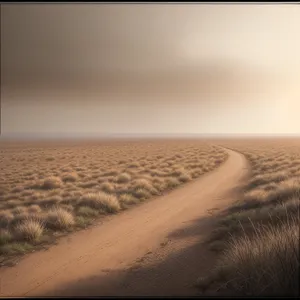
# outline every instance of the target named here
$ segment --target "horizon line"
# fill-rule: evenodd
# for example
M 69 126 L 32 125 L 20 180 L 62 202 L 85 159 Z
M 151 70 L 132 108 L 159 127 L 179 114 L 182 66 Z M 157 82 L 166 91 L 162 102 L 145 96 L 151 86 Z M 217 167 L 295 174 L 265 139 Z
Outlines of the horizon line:
M 66 134 L 59 134 L 55 133 L 43 134 L 32 133 L 28 134 L 15 133 L 9 134 L 3 134 L 3 132 L 0 136 L 0 140 L 63 140 L 94 139 L 117 139 L 132 138 L 136 139 L 155 138 L 159 139 L 162 138 L 224 138 L 243 138 L 276 137 L 280 138 L 289 137 L 300 137 L 300 133 L 238 133 L 127 133 L 97 134 L 78 134 L 74 133 Z

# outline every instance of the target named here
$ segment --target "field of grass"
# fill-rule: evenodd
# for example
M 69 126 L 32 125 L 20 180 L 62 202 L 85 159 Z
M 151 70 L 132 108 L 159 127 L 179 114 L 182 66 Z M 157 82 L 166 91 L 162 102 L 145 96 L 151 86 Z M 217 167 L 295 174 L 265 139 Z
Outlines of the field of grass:
M 29 251 L 59 234 L 85 227 L 101 216 L 116 213 L 133 205 L 162 194 L 196 178 L 209 171 L 213 170 L 226 160 L 228 154 L 222 148 L 210 145 L 202 141 L 171 141 L 134 141 L 86 142 L 28 143 L 0 143 L 0 163 L 1 167 L 0 182 L 0 259 Z
M 211 249 L 220 253 L 219 261 L 209 276 L 198 279 L 198 286 L 203 289 L 213 289 L 222 293 L 243 296 L 299 296 L 299 231 L 300 219 L 299 215 L 300 203 L 300 140 L 284 139 L 280 140 L 257 140 L 221 142 L 222 145 L 244 154 L 248 160 L 251 168 L 250 178 L 244 187 L 242 199 L 235 203 L 219 216 L 220 219 L 217 226 L 210 236 L 208 242 Z

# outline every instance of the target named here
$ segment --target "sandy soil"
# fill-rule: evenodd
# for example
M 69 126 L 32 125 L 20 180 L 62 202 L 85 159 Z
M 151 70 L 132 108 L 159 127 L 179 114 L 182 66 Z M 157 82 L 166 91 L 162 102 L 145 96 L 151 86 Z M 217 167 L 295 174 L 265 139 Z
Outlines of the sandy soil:
M 164 296 L 197 295 L 198 291 L 192 286 L 198 276 L 204 275 L 213 265 L 213 256 L 201 243 L 204 237 L 211 229 L 213 218 L 210 217 L 212 209 L 224 207 L 234 199 L 236 190 L 240 182 L 247 173 L 247 164 L 245 158 L 238 153 L 229 150 L 229 159 L 217 169 L 186 185 L 162 196 L 114 216 L 108 217 L 102 223 L 60 239 L 58 244 L 45 251 L 29 254 L 14 267 L 8 267 L 0 269 L 0 296 L 129 296 Z

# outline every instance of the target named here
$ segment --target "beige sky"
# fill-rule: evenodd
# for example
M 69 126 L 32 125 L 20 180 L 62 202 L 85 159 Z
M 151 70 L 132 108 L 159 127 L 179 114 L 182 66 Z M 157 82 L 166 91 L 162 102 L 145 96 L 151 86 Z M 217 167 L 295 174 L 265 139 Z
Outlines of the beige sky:
M 139 5 L 135 4 L 118 5 L 113 4 L 19 5 L 2 5 L 1 18 L 2 133 L 76 134 L 118 133 L 300 133 L 300 119 L 296 112 L 300 110 L 300 95 L 298 84 L 300 77 L 300 5 L 260 5 L 148 4 Z

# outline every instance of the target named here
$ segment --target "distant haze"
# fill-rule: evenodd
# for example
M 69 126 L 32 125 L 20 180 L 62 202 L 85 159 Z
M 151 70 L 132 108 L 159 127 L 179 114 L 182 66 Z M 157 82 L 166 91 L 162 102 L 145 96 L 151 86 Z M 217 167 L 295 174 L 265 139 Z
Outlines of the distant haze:
M 167 4 L 1 4 L 1 95 L 2 113 L 1 124 L 3 135 L 72 136 L 87 136 L 121 134 L 300 134 L 300 94 L 299 90 L 300 70 L 300 5 L 275 5 Z

